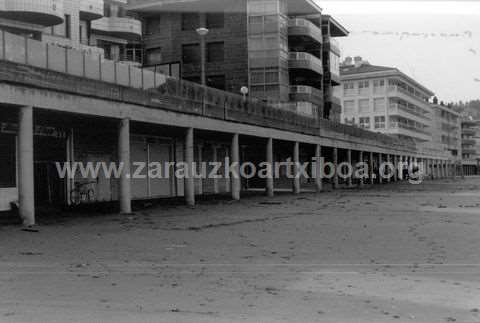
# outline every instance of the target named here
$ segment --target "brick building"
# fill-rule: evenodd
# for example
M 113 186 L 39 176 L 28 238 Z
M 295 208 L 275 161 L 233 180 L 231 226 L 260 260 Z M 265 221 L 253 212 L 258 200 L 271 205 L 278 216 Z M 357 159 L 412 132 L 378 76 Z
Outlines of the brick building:
M 144 23 L 145 67 L 198 83 L 201 81 L 201 45 L 200 36 L 196 31 L 199 27 L 208 29 L 205 48 L 206 64 L 206 85 L 239 94 L 242 87 L 248 87 L 250 96 L 272 102 L 278 102 L 280 106 L 305 114 L 323 117 L 328 119 L 338 118 L 340 109 L 339 101 L 333 97 L 332 87 L 339 84 L 339 48 L 332 37 L 346 36 L 348 32 L 331 17 L 322 15 L 320 7 L 310 0 L 216 0 L 195 0 L 178 2 L 137 0 L 130 3 L 129 10 L 140 16 Z

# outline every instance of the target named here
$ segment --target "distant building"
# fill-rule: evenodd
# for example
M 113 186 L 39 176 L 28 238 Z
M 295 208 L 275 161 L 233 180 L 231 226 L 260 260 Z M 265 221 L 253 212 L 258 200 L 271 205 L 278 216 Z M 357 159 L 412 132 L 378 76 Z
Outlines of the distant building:
M 339 118 L 340 109 L 339 100 L 334 98 L 331 90 L 333 86 L 339 85 L 339 64 L 340 50 L 334 38 L 348 35 L 347 30 L 331 17 L 321 14 L 321 8 L 312 0 L 208 0 L 166 1 L 132 0 L 129 9 L 142 17 L 144 24 L 145 67 L 197 83 L 201 83 L 201 42 L 196 30 L 201 27 L 209 30 L 205 37 L 206 73 L 206 82 L 208 86 L 239 94 L 242 87 L 248 87 L 250 96 L 271 102 L 292 103 L 297 112 L 329 119 Z
M 433 92 L 418 82 L 394 67 L 376 66 L 365 61 L 360 57 L 347 58 L 340 68 L 342 86 L 336 89 L 337 94 L 342 100 L 342 107 L 341 122 L 346 124 L 353 125 L 372 131 L 391 135 L 413 141 L 426 152 L 448 156 L 458 154 L 458 142 L 456 149 L 448 141 L 447 129 L 453 124 L 447 120 L 455 120 L 454 112 L 437 106 L 432 106 L 429 101 L 434 94 Z M 445 117 L 445 122 L 435 120 L 438 114 L 441 118 L 442 112 Z M 437 130 L 437 123 L 445 123 L 444 129 Z M 445 142 L 442 142 L 442 134 L 445 135 Z
M 0 8 L 0 29 L 16 34 L 26 36 L 33 39 L 40 40 L 46 43 L 67 48 L 79 49 L 89 54 L 105 55 L 106 58 L 118 61 L 139 61 L 140 59 L 137 48 L 139 49 L 142 32 L 141 21 L 127 16 L 125 9 L 128 0 L 47 0 L 38 1 L 18 0 L 2 0 Z
M 462 155 L 464 171 L 467 175 L 475 174 L 480 175 L 480 120 L 473 120 L 467 119 L 462 121 Z
M 443 104 L 431 103 L 432 113 L 432 139 L 435 146 L 440 146 L 446 151 L 450 153 L 452 159 L 458 161 L 462 160 L 461 121 L 462 119 L 460 114 L 451 108 Z

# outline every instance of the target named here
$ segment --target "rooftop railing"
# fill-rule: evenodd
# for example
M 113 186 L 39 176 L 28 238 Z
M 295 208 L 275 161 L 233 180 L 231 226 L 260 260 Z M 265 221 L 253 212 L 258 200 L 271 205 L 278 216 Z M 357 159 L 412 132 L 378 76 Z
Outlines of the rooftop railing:
M 92 80 L 99 81 L 118 86 L 120 91 L 124 88 L 127 94 L 122 95 L 122 101 L 139 103 L 134 98 L 141 95 L 141 103 L 150 107 L 170 110 L 236 122 L 274 128 L 318 136 L 323 131 L 333 131 L 335 136 L 342 134 L 362 139 L 371 140 L 389 147 L 403 148 L 414 152 L 416 148 L 412 142 L 404 141 L 382 134 L 376 133 L 350 126 L 309 116 L 300 115 L 293 109 L 292 105 L 279 102 L 267 102 L 251 98 L 246 99 L 239 95 L 203 86 L 199 84 L 173 78 L 163 74 L 104 59 L 102 55 L 90 55 L 80 50 L 59 47 L 3 31 L 0 34 L 0 60 L 21 64 Z M 142 90 L 141 94 L 134 94 L 131 89 Z M 132 99 L 128 94 L 132 94 Z

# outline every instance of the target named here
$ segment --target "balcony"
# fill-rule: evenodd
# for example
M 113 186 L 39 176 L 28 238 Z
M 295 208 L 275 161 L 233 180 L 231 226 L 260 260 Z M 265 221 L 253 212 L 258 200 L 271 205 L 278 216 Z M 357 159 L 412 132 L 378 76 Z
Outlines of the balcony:
M 405 105 L 394 103 L 390 103 L 389 108 L 389 114 L 392 115 L 396 115 L 413 120 L 420 123 L 424 123 L 426 121 L 430 121 L 430 120 L 426 115 L 421 112 L 421 110 L 412 108 Z
M 290 19 L 289 22 L 288 32 L 289 36 L 307 37 L 310 39 L 315 41 L 320 44 L 323 42 L 322 31 L 321 29 L 310 21 L 306 19 L 298 18 L 294 19 Z
M 105 17 L 100 19 L 92 21 L 92 33 L 101 34 L 109 36 L 116 37 L 128 40 L 138 40 L 142 35 L 142 25 L 140 21 L 132 18 L 124 17 Z
M 476 140 L 472 138 L 463 138 L 462 141 L 462 145 L 469 146 L 475 146 L 476 144 Z
M 29 0 L 0 0 L 0 18 L 3 18 L 11 20 L 16 20 L 21 22 L 39 25 L 47 27 L 57 25 L 62 23 L 64 19 L 63 5 L 63 1 L 53 0 L 37 0 L 33 1 Z
M 314 72 L 320 75 L 323 75 L 323 70 L 322 61 L 314 55 L 304 52 L 290 52 L 289 57 L 289 69 L 296 69 L 309 70 Z
M 477 129 L 469 128 L 462 128 L 462 134 L 473 136 L 475 136 L 477 131 L 475 130 Z
M 421 103 L 427 105 L 428 105 L 428 102 L 424 100 L 421 96 L 419 96 L 414 93 L 410 92 L 407 90 L 401 87 L 393 85 L 389 86 L 388 85 L 387 92 L 390 94 L 399 98 L 406 100 L 412 99 L 416 100 L 417 103 Z
M 297 102 L 310 102 L 319 105 L 323 104 L 323 92 L 320 90 L 310 86 L 297 85 L 299 86 L 290 86 L 290 100 Z
M 104 1 L 102 0 L 80 0 L 80 19 L 91 21 L 89 20 L 94 20 L 102 18 L 104 15 Z
M 429 132 L 411 125 L 406 124 L 401 122 L 394 122 L 390 121 L 389 128 L 393 130 L 397 130 L 398 132 L 396 133 L 415 138 L 418 140 L 425 141 L 431 141 L 431 135 Z
M 341 52 L 339 43 L 336 39 L 329 36 L 325 36 L 324 38 L 324 42 L 327 46 L 328 49 L 339 56 L 341 56 Z

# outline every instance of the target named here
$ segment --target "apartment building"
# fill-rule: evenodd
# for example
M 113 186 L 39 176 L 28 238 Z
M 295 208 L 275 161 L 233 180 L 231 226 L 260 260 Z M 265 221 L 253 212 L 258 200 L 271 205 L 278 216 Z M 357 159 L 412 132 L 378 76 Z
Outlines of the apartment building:
M 442 103 L 438 104 L 437 98 L 434 98 L 432 105 L 431 103 L 432 113 L 432 136 L 433 146 L 440 147 L 450 155 L 451 159 L 460 162 L 462 158 L 462 142 L 461 121 L 462 119 L 461 114 Z
M 470 118 L 461 121 L 461 134 L 462 138 L 461 140 L 462 150 L 463 168 L 464 174 L 469 175 L 480 175 L 480 120 L 474 120 Z
M 336 114 L 329 111 L 339 111 L 338 100 L 334 100 L 331 88 L 339 83 L 339 47 L 333 38 L 345 36 L 349 33 L 336 21 L 331 17 L 321 15 L 321 8 L 314 1 L 306 0 L 192 0 L 174 2 L 170 1 L 133 0 L 128 8 L 140 16 L 144 23 L 144 67 L 197 83 L 202 83 L 202 66 L 204 66 L 206 85 L 238 94 L 248 89 L 248 96 L 271 102 L 278 102 L 280 106 L 295 110 L 300 113 L 328 118 L 333 118 Z M 201 27 L 204 35 L 198 33 Z
M 336 89 L 336 93 L 342 100 L 342 108 L 341 121 L 346 124 L 353 125 L 372 131 L 391 135 L 415 142 L 417 146 L 429 153 L 448 156 L 450 152 L 446 151 L 441 139 L 441 132 L 447 132 L 447 128 L 443 130 L 436 130 L 436 112 L 429 101 L 434 94 L 433 92 L 415 80 L 394 67 L 390 67 L 373 65 L 359 57 L 353 59 L 349 57 L 342 64 L 340 69 L 342 86 Z
M 129 61 L 140 60 L 140 56 L 132 53 L 137 53 L 142 31 L 140 21 L 126 16 L 125 6 L 128 0 L 40 0 L 36 1 L 22 0 L 0 0 L 0 29 L 16 34 L 22 35 L 60 47 L 78 49 L 90 55 L 105 55 L 106 58 L 118 61 Z

